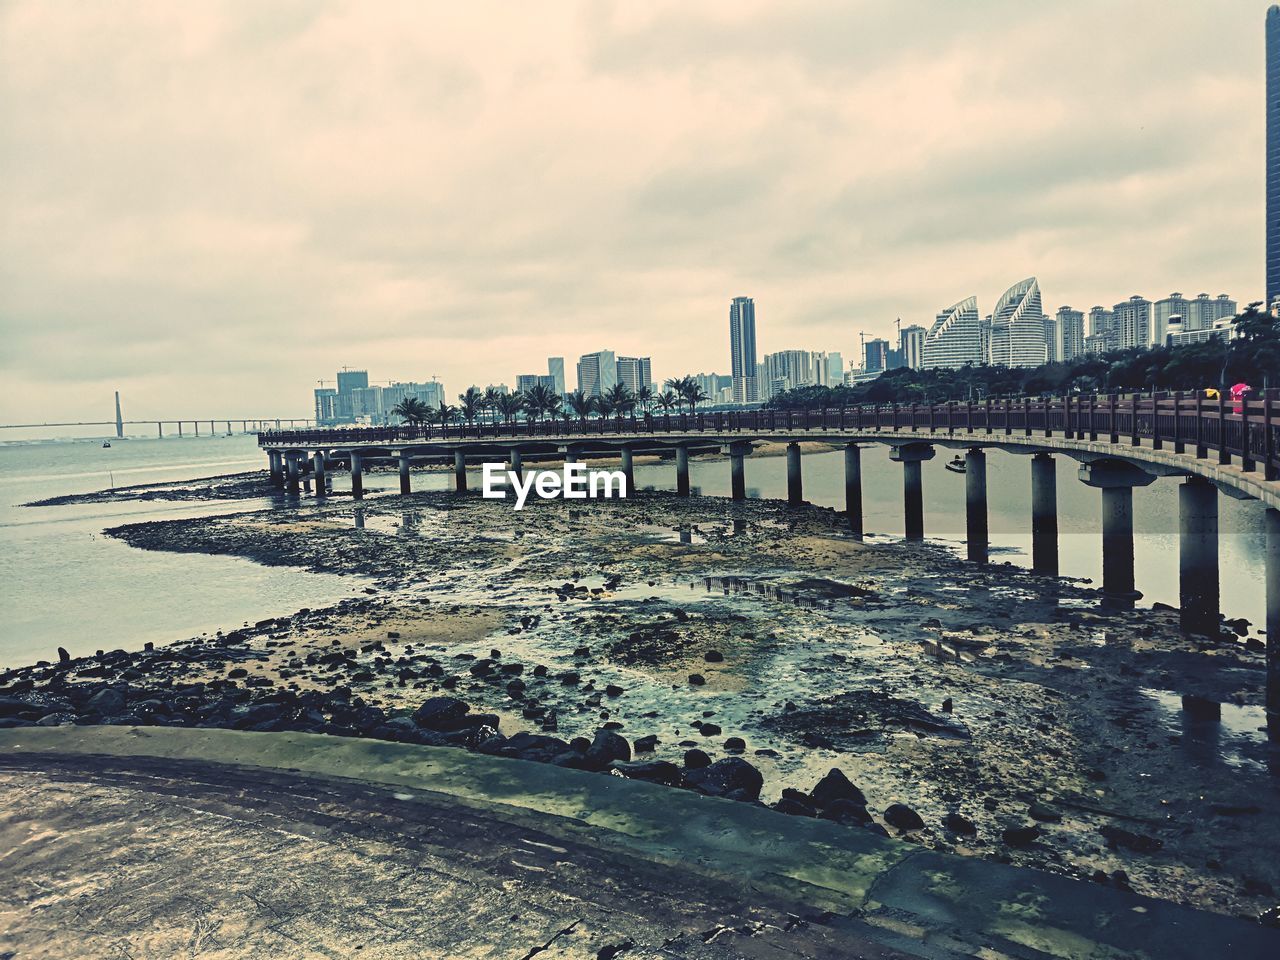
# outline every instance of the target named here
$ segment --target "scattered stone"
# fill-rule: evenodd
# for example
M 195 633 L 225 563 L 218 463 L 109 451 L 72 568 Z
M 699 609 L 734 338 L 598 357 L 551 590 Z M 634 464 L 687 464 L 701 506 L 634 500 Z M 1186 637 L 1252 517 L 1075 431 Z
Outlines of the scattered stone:
M 901 803 L 894 803 L 885 810 L 883 816 L 885 822 L 897 829 L 904 832 L 919 830 L 924 827 L 924 822 L 914 810 Z
M 1116 826 L 1108 824 L 1101 827 L 1099 831 L 1111 849 L 1125 848 L 1137 853 L 1148 854 L 1159 851 L 1163 846 L 1163 841 L 1143 834 L 1138 834 Z
M 724 661 L 724 657 L 722 653 L 717 650 L 708 650 L 704 655 L 705 662 L 714 663 L 719 663 Z
M 1001 835 L 1002 840 L 1007 846 L 1022 847 L 1027 846 L 1040 836 L 1040 828 L 1034 824 L 1030 824 L 1004 829 Z
M 729 751 L 744 751 L 746 747 L 745 739 L 738 737 L 728 737 L 724 743 L 724 748 Z
M 944 817 L 942 823 L 944 827 L 951 832 L 960 835 L 971 836 L 977 833 L 976 825 L 970 820 L 958 812 L 950 811 Z
M 689 685 L 700 686 L 705 685 L 706 681 L 704 677 L 699 673 L 689 674 L 688 681 Z
M 821 808 L 825 808 L 838 800 L 847 800 L 864 808 L 867 801 L 861 790 L 849 780 L 839 768 L 832 768 L 817 784 L 811 793 L 814 802 Z
M 685 770 L 685 782 L 694 789 L 706 795 L 744 801 L 755 801 L 758 797 L 763 785 L 763 777 L 753 765 L 741 758 L 733 757 L 722 759 L 702 768 Z
M 684 764 L 686 768 L 691 770 L 704 768 L 710 765 L 712 761 L 709 755 L 700 749 L 693 748 L 686 751 L 684 755 Z

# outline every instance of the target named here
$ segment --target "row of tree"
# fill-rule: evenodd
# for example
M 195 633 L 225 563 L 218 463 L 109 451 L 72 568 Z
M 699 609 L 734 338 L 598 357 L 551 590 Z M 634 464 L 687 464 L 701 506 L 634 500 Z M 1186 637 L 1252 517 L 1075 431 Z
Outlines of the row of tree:
M 484 419 L 501 420 L 509 424 L 520 417 L 537 423 L 543 419 L 571 419 L 575 416 L 584 421 L 592 417 L 625 416 L 651 412 L 655 409 L 682 412 L 686 405 L 694 413 L 699 405 L 709 399 L 698 383 L 691 377 L 668 378 L 662 392 L 656 393 L 647 385 L 634 392 L 625 384 L 616 384 L 600 396 L 591 396 L 578 389 L 563 398 L 548 386 L 539 384 L 523 392 L 503 392 L 492 386 L 483 391 L 474 386 L 458 396 L 457 406 L 443 402 L 437 407 L 432 407 L 416 397 L 405 398 L 390 411 L 392 415 L 409 424 L 464 422 L 469 424 Z
M 1236 318 L 1236 337 L 1230 340 L 1213 339 L 1204 343 L 1174 347 L 1139 348 L 1085 356 L 1028 369 L 967 365 L 961 368 L 920 370 L 905 368 L 888 371 L 872 381 L 854 386 L 809 386 L 786 391 L 772 398 L 766 406 L 781 409 L 816 409 L 871 403 L 925 403 L 1016 396 L 1055 396 L 1132 391 L 1191 391 L 1213 387 L 1222 391 L 1241 381 L 1257 390 L 1280 385 L 1280 322 L 1254 303 Z

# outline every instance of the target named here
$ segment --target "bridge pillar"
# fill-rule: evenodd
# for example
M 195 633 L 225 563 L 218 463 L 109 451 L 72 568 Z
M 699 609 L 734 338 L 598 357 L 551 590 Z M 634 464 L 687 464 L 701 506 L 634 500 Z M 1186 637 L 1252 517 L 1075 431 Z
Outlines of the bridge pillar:
M 676 447 L 676 462 L 677 494 L 681 496 L 689 496 L 690 490 L 688 452 L 687 446 L 681 445 Z
M 455 491 L 459 493 L 466 492 L 467 488 L 467 479 L 465 454 L 461 448 L 454 451 L 454 465 Z
M 1216 487 L 1205 479 L 1192 476 L 1179 486 L 1180 626 L 1183 632 L 1211 636 L 1219 634 L 1219 592 L 1218 493 Z
M 275 450 L 268 451 L 269 471 L 269 481 L 271 486 L 277 488 L 283 488 L 283 483 L 282 464 L 280 452 Z
M 860 449 L 856 443 L 848 443 L 844 452 L 846 511 L 852 533 L 858 537 L 863 536 L 862 479 Z
M 411 493 L 410 462 L 410 456 L 406 453 L 402 452 L 398 460 L 399 470 L 399 474 L 400 494 L 406 495 Z
M 1032 483 L 1032 555 L 1034 572 L 1049 576 L 1057 576 L 1059 571 L 1057 508 L 1056 487 L 1056 463 L 1049 453 L 1039 453 L 1033 456 L 1031 465 Z
M 987 491 L 987 464 L 985 452 L 978 448 L 967 450 L 965 461 L 966 501 L 966 538 L 968 559 L 977 563 L 988 563 L 989 537 Z
M 362 459 L 360 454 L 352 452 L 350 455 L 350 467 L 352 494 L 353 500 L 359 501 L 363 499 Z
M 1265 697 L 1268 737 L 1274 741 L 1280 741 L 1280 510 L 1267 508 L 1264 519 L 1265 541 L 1266 622 L 1266 692 Z
M 1081 481 L 1102 491 L 1103 592 L 1105 601 L 1110 605 L 1131 608 L 1141 594 L 1135 590 L 1134 570 L 1133 521 L 1132 491 L 1134 487 L 1150 485 L 1155 477 L 1128 463 L 1112 460 L 1099 460 L 1081 465 L 1079 473 Z
M 183 436 L 183 426 L 182 421 L 177 421 L 178 432 L 178 436 L 181 437 Z
M 298 457 L 297 453 L 293 451 L 289 451 L 284 456 L 286 475 L 286 488 L 288 493 L 295 496 L 299 493 L 300 485 L 300 475 Z
M 622 447 L 620 452 L 621 456 L 621 468 L 624 475 L 626 484 L 626 492 L 628 497 L 633 496 L 635 491 L 634 476 L 634 463 L 633 452 L 630 447 Z
M 924 522 L 922 476 L 922 463 L 933 458 L 936 453 L 932 445 L 925 443 L 910 443 L 893 447 L 890 456 L 891 460 L 902 463 L 904 471 L 904 491 L 905 537 L 909 540 L 921 540 L 924 536 Z
M 163 438 L 163 423 L 158 421 L 157 424 L 158 438 Z
M 326 459 L 324 450 L 317 450 L 313 456 L 313 467 L 315 490 L 315 495 L 322 498 L 327 495 L 325 470 L 326 466 Z
M 752 447 L 750 443 L 736 442 L 724 446 L 723 451 L 730 457 L 731 479 L 731 499 L 736 500 L 744 500 L 746 496 L 745 471 L 745 457 L 751 453 Z
M 511 473 L 514 473 L 519 480 L 523 481 L 522 454 L 518 448 L 512 448 L 509 452 L 509 461 L 508 468 Z
M 792 441 L 786 446 L 788 503 L 792 506 L 803 505 L 801 452 L 798 442 Z

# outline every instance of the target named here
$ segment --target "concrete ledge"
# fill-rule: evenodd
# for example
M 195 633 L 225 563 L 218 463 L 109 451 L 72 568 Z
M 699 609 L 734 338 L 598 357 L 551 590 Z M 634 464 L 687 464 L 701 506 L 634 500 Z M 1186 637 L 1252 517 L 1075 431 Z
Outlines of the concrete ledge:
M 56 727 L 0 730 L 0 757 L 48 754 L 159 758 L 297 771 L 316 777 L 359 780 L 430 793 L 553 833 L 588 835 L 594 844 L 657 862 L 672 863 L 855 918 L 878 929 L 883 943 L 921 956 L 1054 957 L 1088 960 L 1128 957 L 1155 958 L 1268 958 L 1280 955 L 1280 931 L 1046 873 L 938 853 L 865 831 L 634 781 L 448 749 L 296 733 L 254 733 L 206 728 Z

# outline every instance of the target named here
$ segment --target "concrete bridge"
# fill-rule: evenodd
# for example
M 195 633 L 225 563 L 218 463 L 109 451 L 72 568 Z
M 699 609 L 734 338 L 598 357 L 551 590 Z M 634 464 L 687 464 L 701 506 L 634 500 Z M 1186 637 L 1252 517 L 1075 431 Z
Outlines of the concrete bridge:
M 861 447 L 884 443 L 903 468 L 905 528 L 908 540 L 924 537 L 922 466 L 942 446 L 964 451 L 967 553 L 970 560 L 985 564 L 988 553 L 986 450 L 997 449 L 1031 458 L 1033 570 L 1053 577 L 1059 572 L 1055 455 L 1079 460 L 1079 479 L 1101 492 L 1103 593 L 1106 603 L 1130 607 L 1140 595 L 1134 590 L 1133 489 L 1170 477 L 1179 479 L 1181 627 L 1190 634 L 1215 635 L 1219 630 L 1218 493 L 1266 504 L 1267 709 L 1273 736 L 1280 735 L 1280 390 L 1236 402 L 1183 393 L 1009 399 L 933 404 L 885 404 L 806 411 L 774 410 L 545 421 L 315 430 L 279 430 L 258 435 L 268 456 L 272 483 L 298 494 L 302 475 L 311 473 L 317 498 L 326 496 L 326 465 L 336 458 L 349 464 L 353 497 L 363 497 L 362 470 L 370 459 L 388 459 L 399 463 L 401 493 L 410 493 L 410 467 L 413 460 L 453 461 L 457 491 L 467 490 L 466 464 L 502 461 L 519 474 L 525 455 L 561 456 L 568 460 L 617 456 L 631 490 L 634 453 L 674 452 L 677 494 L 689 495 L 689 448 L 716 446 L 729 458 L 733 499 L 746 498 L 746 465 L 755 439 L 787 443 L 788 502 L 803 503 L 802 439 L 844 446 L 846 511 L 853 534 L 863 534 Z

